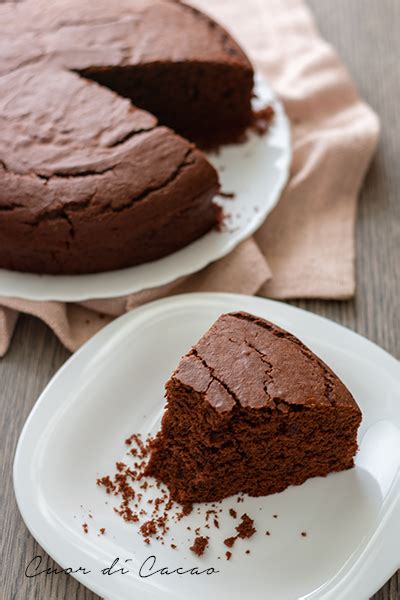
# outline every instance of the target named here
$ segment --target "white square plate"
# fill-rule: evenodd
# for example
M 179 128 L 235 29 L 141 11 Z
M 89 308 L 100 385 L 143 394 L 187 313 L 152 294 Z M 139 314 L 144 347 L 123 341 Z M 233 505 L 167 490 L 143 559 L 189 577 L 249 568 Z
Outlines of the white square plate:
M 331 322 L 285 304 L 252 297 L 220 294 L 196 294 L 179 296 L 152 303 L 119 318 L 94 337 L 62 367 L 39 398 L 21 434 L 14 464 L 14 485 L 19 508 L 30 531 L 46 551 L 64 568 L 84 567 L 92 572 L 73 575 L 89 588 L 110 600 L 201 599 L 239 600 L 244 597 L 253 600 L 333 599 L 365 600 L 377 590 L 400 565 L 400 363 L 369 341 Z M 212 529 L 210 547 L 201 559 L 190 553 L 187 526 L 195 527 L 205 519 L 195 511 L 170 530 L 178 549 L 154 541 L 146 547 L 135 525 L 125 523 L 112 509 L 113 500 L 94 484 L 97 476 L 115 472 L 114 462 L 125 457 L 124 439 L 134 432 L 156 432 L 162 412 L 164 384 L 180 358 L 221 313 L 241 309 L 273 321 L 297 335 L 331 366 L 353 393 L 364 415 L 359 434 L 360 450 L 353 470 L 307 481 L 303 485 L 269 497 L 247 498 L 239 505 L 235 498 L 225 499 L 220 529 Z M 232 506 L 254 518 L 257 532 L 251 539 L 237 541 L 230 562 L 225 561 L 223 540 L 234 533 L 234 522 L 226 511 Z M 154 575 L 145 579 L 138 574 L 144 560 L 154 554 L 158 568 L 194 567 L 218 569 L 213 575 Z M 110 576 L 99 572 L 117 557 L 129 567 L 129 573 Z M 89 534 L 82 533 L 82 522 L 89 523 Z M 106 527 L 105 536 L 97 536 L 100 527 Z

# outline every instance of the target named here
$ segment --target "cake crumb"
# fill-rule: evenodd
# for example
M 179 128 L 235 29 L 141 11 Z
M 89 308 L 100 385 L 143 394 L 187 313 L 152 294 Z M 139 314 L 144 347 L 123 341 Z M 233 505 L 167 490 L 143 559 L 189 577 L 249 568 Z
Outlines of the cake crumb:
M 106 531 L 107 530 L 103 527 L 102 529 L 101 527 L 99 531 L 100 535 L 104 535 Z
M 228 199 L 234 199 L 236 196 L 237 195 L 233 192 L 227 192 L 221 191 L 217 194 L 221 197 Z
M 273 107 L 269 105 L 253 113 L 253 130 L 261 136 L 268 132 L 275 113 Z
M 191 551 L 199 556 L 203 555 L 208 545 L 209 538 L 201 536 L 197 536 L 194 540 L 193 544 L 190 548 Z
M 140 532 L 144 537 L 148 537 L 154 535 L 157 531 L 157 527 L 156 522 L 152 519 L 150 519 L 142 524 L 140 528 Z
M 87 534 L 88 532 L 88 525 L 87 523 L 83 523 L 82 526 L 84 533 Z
M 304 531 L 302 532 L 301 533 L 302 538 L 303 537 L 307 537 L 307 533 Z
M 233 518 L 237 518 L 237 512 L 232 508 L 230 508 L 229 511 L 230 516 Z
M 180 513 L 177 514 L 177 521 L 179 521 L 186 516 L 187 516 L 192 512 L 193 508 L 193 504 L 191 503 L 187 503 L 182 505 L 182 509 Z
M 236 540 L 237 536 L 231 536 L 233 537 L 226 538 L 224 541 L 224 543 L 227 547 L 232 548 Z
M 254 524 L 254 520 L 249 517 L 245 512 L 241 517 L 241 522 L 236 528 L 239 537 L 243 539 L 252 537 L 256 531 Z
M 241 521 L 237 527 L 236 526 L 237 535 L 229 537 L 224 540 L 224 544 L 230 548 L 232 548 L 237 538 L 245 539 L 251 537 L 257 531 L 254 527 L 254 522 L 245 512 L 241 517 Z
M 227 560 L 229 561 L 232 555 L 233 554 L 229 551 L 228 551 L 225 553 L 226 559 Z

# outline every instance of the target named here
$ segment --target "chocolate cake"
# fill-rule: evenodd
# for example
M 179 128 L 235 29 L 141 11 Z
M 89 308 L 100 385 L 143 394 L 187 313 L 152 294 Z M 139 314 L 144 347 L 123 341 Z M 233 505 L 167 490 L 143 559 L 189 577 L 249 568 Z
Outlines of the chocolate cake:
M 0 247 L 0 267 L 42 273 L 84 273 L 115 269 L 160 258 L 194 241 L 220 222 L 221 213 L 211 200 L 219 190 L 217 174 L 200 150 L 178 135 L 184 135 L 194 142 L 210 145 L 235 139 L 251 123 L 252 68 L 243 51 L 224 29 L 198 10 L 173 0 L 100 0 L 85 2 L 78 0 L 26 0 L 0 3 Z
M 152 442 L 147 474 L 168 485 L 172 498 L 182 503 L 215 501 L 240 492 L 258 496 L 280 492 L 289 486 L 301 484 L 309 478 L 352 468 L 357 447 L 357 431 L 361 421 L 361 412 L 350 392 L 329 367 L 296 337 L 270 322 L 243 312 L 222 315 L 182 360 L 166 385 L 167 402 L 161 429 Z

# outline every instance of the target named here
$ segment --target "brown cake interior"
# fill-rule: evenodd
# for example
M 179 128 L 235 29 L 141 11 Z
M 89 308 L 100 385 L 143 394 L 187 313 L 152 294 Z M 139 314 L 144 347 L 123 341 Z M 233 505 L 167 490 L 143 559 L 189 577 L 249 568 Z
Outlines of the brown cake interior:
M 360 410 L 348 391 L 328 367 L 294 337 L 267 322 L 250 316 L 240 314 L 223 316 L 182 361 L 167 385 L 167 404 L 161 430 L 153 442 L 151 458 L 147 472 L 167 484 L 173 498 L 182 503 L 215 501 L 239 492 L 257 496 L 280 492 L 290 485 L 299 485 L 309 478 L 351 468 L 357 448 L 357 431 L 361 418 Z M 293 351 L 286 365 L 278 362 L 282 348 L 274 354 L 274 337 L 288 342 Z M 238 373 L 240 354 L 246 355 L 245 346 L 249 349 L 242 374 Z M 264 376 L 254 385 L 262 371 L 257 365 L 256 353 L 264 368 Z M 265 402 L 256 394 L 262 387 L 265 391 Z M 255 330 L 267 324 L 266 336 Z M 224 347 L 226 352 L 222 358 L 215 355 Z M 225 376 L 230 362 L 233 376 Z M 309 386 L 306 377 L 311 375 L 314 379 Z M 297 378 L 303 368 L 305 379 Z M 263 342 L 265 346 L 265 355 L 260 354 Z M 233 344 L 227 343 L 230 333 Z M 242 334 L 242 344 L 237 343 Z M 287 395 L 292 387 L 293 395 Z M 251 357 L 252 364 L 246 362 Z M 291 381 L 286 378 L 291 373 Z
M 236 140 L 252 120 L 251 99 L 253 84 L 253 76 L 251 68 L 247 70 L 234 64 L 194 62 L 166 63 L 161 62 L 127 67 L 115 67 L 111 69 L 88 69 L 81 73 L 85 77 L 92 79 L 128 98 L 137 106 L 144 109 L 157 116 L 160 123 L 169 127 L 181 135 L 197 143 L 203 147 Z
M 211 502 L 242 491 L 252 496 L 267 495 L 282 491 L 290 485 L 299 485 L 312 476 L 324 476 L 332 472 L 352 468 L 357 445 L 354 436 L 359 424 L 358 414 L 349 409 L 338 415 L 333 407 L 306 408 L 302 407 L 292 408 L 285 413 L 268 408 L 254 409 L 235 407 L 228 416 L 221 416 L 204 401 L 204 396 L 172 379 L 167 388 L 169 417 L 163 432 L 165 437 L 162 445 L 153 459 L 149 470 L 168 485 L 173 498 L 181 502 Z M 346 440 L 350 437 L 355 440 L 350 446 Z

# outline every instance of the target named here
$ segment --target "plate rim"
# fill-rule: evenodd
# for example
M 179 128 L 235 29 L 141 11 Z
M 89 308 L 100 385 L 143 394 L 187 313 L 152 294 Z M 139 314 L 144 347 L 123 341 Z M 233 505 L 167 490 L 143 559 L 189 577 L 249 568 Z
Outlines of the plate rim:
M 90 339 L 75 353 L 71 355 L 45 386 L 31 410 L 21 431 L 16 448 L 13 466 L 13 479 L 14 491 L 19 511 L 27 528 L 43 549 L 59 564 L 64 565 L 58 549 L 55 551 L 42 541 L 40 526 L 31 523 L 27 515 L 27 507 L 32 505 L 29 495 L 23 488 L 24 447 L 29 441 L 29 428 L 43 405 L 46 407 L 47 397 L 51 397 L 51 390 L 72 364 L 85 359 L 85 355 L 90 358 L 92 348 L 101 340 L 105 341 L 118 331 L 123 329 L 124 322 L 134 321 L 150 312 L 167 309 L 177 303 L 186 305 L 211 302 L 212 304 L 237 303 L 246 305 L 249 301 L 259 306 L 270 306 L 283 311 L 282 319 L 295 313 L 301 318 L 314 320 L 323 328 L 338 329 L 344 337 L 353 339 L 357 344 L 361 344 L 376 356 L 384 357 L 383 368 L 396 380 L 400 381 L 400 361 L 373 342 L 342 325 L 306 310 L 278 301 L 247 295 L 224 293 L 200 292 L 176 295 L 157 300 L 139 307 L 119 317 L 107 325 Z M 385 548 L 396 545 L 400 531 L 400 493 L 393 499 L 394 507 L 386 522 L 387 536 L 382 539 L 382 519 L 378 522 L 374 535 L 367 539 L 365 548 L 356 556 L 350 572 L 355 568 L 360 561 L 369 556 L 367 550 L 370 546 L 369 555 L 379 540 L 382 546 L 379 556 L 381 565 L 378 576 L 375 569 L 367 571 L 369 579 L 362 580 L 364 594 L 373 595 L 391 576 L 400 566 L 400 558 L 396 560 L 395 553 L 382 558 L 385 553 Z M 318 588 L 303 598 L 309 600 L 339 600 L 336 586 L 332 589 L 328 588 L 320 596 Z M 71 575 L 85 586 L 103 597 L 104 590 L 93 581 L 88 582 L 80 573 Z M 347 598 L 348 590 L 341 590 L 340 600 Z M 393 525 L 394 517 L 397 527 L 387 527 L 388 523 Z M 358 594 L 358 589 L 351 589 L 352 594 Z M 108 599 L 121 597 L 117 593 L 115 597 L 108 595 Z M 366 596 L 357 596 L 360 600 Z M 58 404 L 57 409 L 61 408 L 62 404 Z M 357 597 L 352 595 L 352 600 Z M 346 562 L 342 569 L 346 567 Z
M 266 213 L 260 213 L 254 217 L 253 223 L 234 239 L 228 239 L 224 247 L 217 252 L 213 257 L 198 256 L 193 268 L 193 257 L 189 260 L 184 260 L 178 274 L 174 273 L 168 275 L 169 269 L 162 269 L 162 274 L 155 278 L 150 277 L 150 282 L 135 284 L 135 268 L 145 268 L 149 265 L 156 265 L 180 252 L 183 252 L 198 240 L 176 252 L 151 262 L 135 266 L 105 272 L 73 275 L 53 275 L 14 271 L 0 268 L 0 296 L 7 298 L 16 298 L 31 301 L 47 301 L 80 302 L 93 300 L 117 298 L 166 285 L 182 278 L 198 272 L 210 264 L 225 257 L 241 243 L 250 238 L 261 226 L 267 217 L 278 203 L 289 178 L 293 155 L 291 135 L 291 126 L 282 101 L 278 97 L 266 76 L 256 70 L 255 75 L 255 84 L 265 88 L 278 118 L 281 132 L 285 137 L 285 153 L 280 156 L 281 166 L 277 177 L 276 192 Z M 56 287 L 48 290 L 49 282 L 54 282 L 55 286 L 62 285 L 67 286 L 70 282 L 80 283 L 80 287 L 72 292 L 61 291 Z M 11 285 L 9 291 L 1 290 L 1 279 L 4 274 L 16 278 L 18 282 Z M 93 281 L 105 279 L 109 276 L 124 279 L 113 284 L 113 290 L 108 290 L 109 284 L 106 280 L 99 284 L 97 289 L 93 290 Z M 21 293 L 19 287 L 24 286 L 23 279 L 34 280 L 34 291 Z M 226 148 L 232 146 L 228 144 Z

